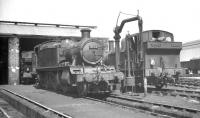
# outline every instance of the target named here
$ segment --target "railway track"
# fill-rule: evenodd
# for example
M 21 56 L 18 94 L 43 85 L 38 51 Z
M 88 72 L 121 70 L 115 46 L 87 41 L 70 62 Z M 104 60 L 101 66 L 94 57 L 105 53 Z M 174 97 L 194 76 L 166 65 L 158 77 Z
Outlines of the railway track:
M 200 89 L 200 86 L 189 85 L 185 84 L 176 84 L 172 85 L 169 86 L 172 86 L 184 88 L 191 89 Z
M 88 99 L 93 101 L 100 102 L 102 103 L 111 105 L 115 107 L 119 107 L 123 109 L 132 110 L 140 112 L 154 116 L 164 118 L 172 118 L 174 117 L 164 114 L 157 113 L 153 111 L 143 110 L 145 109 L 140 109 L 130 106 L 124 105 L 119 103 L 111 102 L 113 101 L 108 101 L 105 99 L 101 100 L 103 99 L 97 99 L 93 97 L 86 97 L 82 99 Z M 30 99 L 20 95 L 16 93 L 6 89 L 2 89 L 2 90 L 7 92 L 15 96 L 19 97 L 19 98 L 27 101 L 45 110 L 46 111 L 50 112 L 54 114 L 59 117 L 64 118 L 73 118 L 69 115 L 67 115 L 60 112 L 54 110 L 41 104 Z
M 165 96 L 167 95 L 170 96 L 176 96 L 174 97 L 178 96 L 190 98 L 196 99 L 196 100 L 200 101 L 200 91 L 193 90 L 189 89 L 185 90 L 187 89 L 176 89 L 164 88 L 160 90 L 155 89 L 157 88 L 148 87 L 148 93 L 159 94 L 161 94 Z
M 6 113 L 4 109 L 0 108 L 0 117 L 3 118 L 10 118 L 10 116 Z
M 133 107 L 129 107 L 129 106 L 122 105 L 115 103 L 104 100 L 94 98 L 90 97 L 84 97 L 86 98 L 82 98 L 80 99 L 85 99 L 94 101 L 110 105 L 114 107 L 119 107 L 123 109 L 132 110 L 138 112 L 139 112 L 150 115 L 157 117 L 164 118 L 174 118 L 166 115 L 165 115 L 152 112 L 143 110 L 139 110 Z M 54 110 L 41 104 L 30 99 L 26 97 L 20 95 L 16 93 L 6 89 L 2 89 L 2 90 L 7 92 L 15 96 L 19 97 L 19 98 L 27 101 L 31 103 L 32 104 L 37 105 L 37 106 L 42 108 L 46 110 L 47 112 L 51 112 L 57 116 L 59 117 L 57 118 L 73 118 L 69 115 L 67 115 Z
M 4 100 L 0 94 L 0 118 L 28 118 L 25 116 L 20 112 L 16 109 L 12 107 L 9 103 Z
M 150 111 L 136 108 L 131 106 L 125 105 L 115 102 L 106 100 L 106 99 L 103 100 L 94 98 L 92 97 L 86 97 L 83 99 L 87 99 L 103 103 L 108 104 L 113 106 L 118 107 L 129 110 L 132 110 L 144 113 L 155 116 L 162 118 L 175 118 L 173 117 L 168 115 L 157 113 L 153 111 Z
M 111 95 L 107 100 L 108 101 L 126 106 L 133 108 L 141 109 L 145 111 L 145 112 L 148 111 L 151 113 L 155 114 L 164 115 L 163 117 L 181 117 L 179 118 L 199 117 L 200 113 L 200 110 L 198 109 L 183 107 L 182 107 L 171 105 L 166 104 L 158 103 L 136 99 L 124 97 L 119 96 L 115 95 Z M 154 109 L 156 107 L 159 109 Z
M 195 88 L 199 89 L 200 87 L 199 88 L 200 84 L 200 77 L 181 77 L 180 76 L 179 81 L 177 85 L 177 86 L 182 87 L 180 86 L 191 88 Z
M 182 118 L 188 118 L 192 115 L 189 114 L 199 114 L 200 112 L 200 110 L 196 109 L 189 108 L 185 107 L 186 108 L 170 105 L 157 103 L 149 102 L 141 100 L 136 99 L 132 99 L 124 97 L 120 97 L 114 94 L 104 99 L 98 99 L 91 97 L 87 97 L 82 99 L 87 99 L 111 105 L 115 107 L 118 107 L 129 110 L 132 110 L 144 113 L 158 117 L 167 118 L 179 117 Z M 2 90 L 7 92 L 18 97 L 31 103 L 43 109 L 48 112 L 50 112 L 59 117 L 64 118 L 72 118 L 70 115 L 64 114 L 60 112 L 54 110 L 41 104 L 23 96 L 19 95 L 16 93 L 9 90 L 3 89 Z M 154 108 L 159 106 L 166 109 L 171 109 L 167 111 L 158 110 Z M 170 111 L 176 110 L 181 111 L 181 113 L 177 114 L 173 112 L 173 113 L 168 111 L 172 110 Z M 182 112 L 188 112 L 186 113 L 187 114 L 182 116 Z
M 106 104 L 108 104 L 115 107 L 119 107 L 123 109 L 132 110 L 140 112 L 151 115 L 158 117 L 165 118 L 173 118 L 173 117 L 166 115 L 153 112 L 140 109 L 140 110 L 133 107 L 128 106 L 120 104 L 119 104 L 112 102 L 100 99 L 97 99 L 93 97 L 86 97 L 81 99 L 86 99 L 94 101 L 99 102 Z M 41 104 L 26 97 L 20 95 L 16 93 L 6 89 L 2 89 L 2 90 L 7 92 L 22 99 L 27 101 L 30 102 L 30 103 L 35 105 L 46 110 L 46 111 L 51 112 L 57 116 L 61 118 L 72 118 L 72 116 L 64 114 L 60 112 L 54 110 L 48 107 Z
M 1 91 L 5 91 L 15 96 L 19 97 L 19 98 L 29 102 L 30 103 L 36 105 L 38 107 L 43 109 L 47 112 L 49 112 L 53 114 L 53 116 L 57 116 L 55 117 L 58 118 L 56 117 L 60 118 L 58 117 L 63 118 L 72 118 L 72 116 L 65 114 L 62 113 L 58 111 L 52 109 L 39 103 L 28 98 L 20 95 L 16 93 L 6 89 L 1 89 Z
M 175 117 L 184 118 L 189 118 L 195 116 L 197 116 L 197 118 L 200 114 L 200 110 L 198 109 L 183 107 L 176 106 L 165 104 L 150 102 L 138 99 L 135 99 L 124 97 L 119 96 L 115 95 L 110 95 L 109 97 L 103 100 L 94 98 L 92 97 L 87 97 L 87 99 L 93 100 L 104 103 L 112 105 L 123 108 L 133 110 L 138 110 L 139 112 L 143 112 L 152 115 L 165 118 L 171 118 Z M 159 107 L 162 109 L 154 109 Z

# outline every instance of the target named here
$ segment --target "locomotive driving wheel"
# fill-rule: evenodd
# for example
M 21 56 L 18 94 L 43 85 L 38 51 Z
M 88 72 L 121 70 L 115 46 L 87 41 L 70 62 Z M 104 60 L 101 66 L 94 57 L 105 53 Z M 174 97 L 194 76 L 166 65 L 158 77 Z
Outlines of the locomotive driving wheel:
M 87 84 L 86 82 L 80 82 L 77 84 L 77 88 L 78 96 L 81 97 L 86 97 L 88 92 L 87 89 L 88 89 Z

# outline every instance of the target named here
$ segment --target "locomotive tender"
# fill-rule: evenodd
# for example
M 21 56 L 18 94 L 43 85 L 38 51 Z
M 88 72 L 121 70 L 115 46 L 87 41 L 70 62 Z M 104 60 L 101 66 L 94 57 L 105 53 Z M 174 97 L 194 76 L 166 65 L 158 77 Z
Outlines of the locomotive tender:
M 130 35 L 129 33 L 126 37 L 126 38 L 121 41 L 120 58 L 120 62 L 119 66 L 120 70 L 121 71 L 125 73 L 126 77 L 130 75 L 134 77 L 134 81 L 132 83 L 135 88 L 139 90 L 140 88 L 142 91 L 144 84 L 144 78 L 147 78 L 147 83 L 155 85 L 158 88 L 162 88 L 166 82 L 173 81 L 178 75 L 181 71 L 182 69 L 180 63 L 180 51 L 182 48 L 182 43 L 180 42 L 174 42 L 174 37 L 172 33 L 166 31 L 160 30 L 147 30 L 149 31 L 145 31 L 141 32 L 142 46 L 140 45 L 139 36 L 140 34 L 138 33 Z M 116 63 L 112 61 L 116 58 L 114 52 L 110 52 L 107 56 L 105 63 L 112 65 Z
M 37 62 L 36 70 L 39 76 L 39 82 L 38 86 L 43 88 L 63 91 L 64 93 L 69 92 L 77 92 L 79 96 L 85 96 L 89 93 L 109 93 L 118 88 L 120 88 L 120 84 L 124 77 L 123 73 L 119 72 L 116 72 L 114 66 L 107 66 L 101 63 L 104 56 L 105 48 L 106 44 L 103 39 L 95 38 L 90 38 L 90 29 L 81 29 L 82 35 L 81 40 L 68 40 L 70 39 L 48 41 L 38 45 L 34 49 L 37 57 L 36 64 Z

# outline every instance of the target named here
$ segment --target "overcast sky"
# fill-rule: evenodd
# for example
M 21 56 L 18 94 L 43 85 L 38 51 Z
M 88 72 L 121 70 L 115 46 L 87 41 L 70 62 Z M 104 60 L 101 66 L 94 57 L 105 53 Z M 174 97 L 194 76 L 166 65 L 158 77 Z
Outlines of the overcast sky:
M 120 11 L 131 14 L 137 15 L 137 10 L 140 10 L 140 15 L 143 19 L 143 24 L 144 30 L 150 30 L 154 29 L 165 30 L 173 33 L 175 37 L 175 41 L 186 42 L 195 40 L 200 39 L 200 1 L 196 0 L 0 0 L 0 20 L 20 21 L 31 22 L 54 23 L 82 25 L 93 25 L 98 26 L 97 30 L 92 32 L 91 36 L 95 36 L 108 37 L 113 40 L 113 28 L 115 27 L 118 14 Z M 133 22 L 125 25 L 125 28 L 123 29 L 122 38 L 129 31 L 130 33 L 134 33 L 138 32 L 137 22 Z M 126 15 L 121 15 L 119 19 L 119 23 L 126 18 L 133 17 Z

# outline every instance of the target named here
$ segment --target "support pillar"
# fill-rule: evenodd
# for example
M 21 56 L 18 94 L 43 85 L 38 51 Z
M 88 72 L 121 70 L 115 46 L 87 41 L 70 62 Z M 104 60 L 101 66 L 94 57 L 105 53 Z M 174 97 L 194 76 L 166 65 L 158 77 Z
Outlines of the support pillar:
M 121 36 L 119 34 L 115 33 L 114 40 L 115 38 L 115 60 L 116 62 L 115 63 L 116 71 L 119 71 L 120 69 L 120 45 L 119 44 Z
M 15 85 L 19 84 L 19 65 L 20 67 L 19 62 L 19 38 L 15 37 L 12 37 L 8 39 L 8 54 L 9 52 L 8 57 L 8 84 L 11 85 Z

